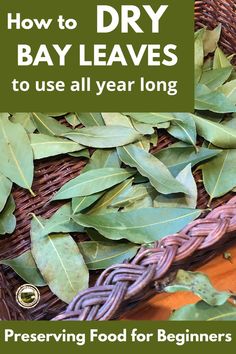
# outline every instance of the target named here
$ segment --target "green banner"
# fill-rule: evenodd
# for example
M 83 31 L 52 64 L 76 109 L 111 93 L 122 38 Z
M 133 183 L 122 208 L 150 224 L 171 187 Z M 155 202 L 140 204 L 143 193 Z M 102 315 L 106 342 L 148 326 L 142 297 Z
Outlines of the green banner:
M 0 86 L 1 107 L 2 111 L 105 111 L 177 111 L 192 111 L 194 91 L 193 68 L 193 0 L 164 0 L 160 1 L 148 0 L 134 0 L 129 2 L 122 0 L 106 0 L 102 2 L 97 0 L 81 1 L 73 0 L 41 1 L 20 0 L 0 0 L 0 31 L 1 45 L 0 68 L 1 77 Z
M 137 322 L 115 321 L 111 322 L 6 322 L 0 323 L 0 346 L 1 352 L 5 354 L 17 352 L 18 353 L 27 353 L 31 352 L 38 353 L 43 352 L 44 354 L 51 353 L 53 349 L 58 353 L 87 353 L 96 352 L 109 353 L 119 351 L 141 353 L 146 350 L 150 353 L 162 352 L 167 353 L 184 353 L 188 354 L 192 351 L 199 350 L 219 352 L 223 350 L 229 354 L 235 352 L 235 348 L 236 322 L 169 322 L 143 321 Z

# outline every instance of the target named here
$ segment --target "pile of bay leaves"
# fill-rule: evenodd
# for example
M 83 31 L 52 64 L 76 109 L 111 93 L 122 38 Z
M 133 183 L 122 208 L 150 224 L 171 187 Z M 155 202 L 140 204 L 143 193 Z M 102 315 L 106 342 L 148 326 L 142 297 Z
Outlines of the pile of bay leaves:
M 58 155 L 69 154 L 75 157 L 88 159 L 88 163 L 79 176 L 64 184 L 60 190 L 52 196 L 51 202 L 61 200 L 65 203 L 49 220 L 32 214 L 31 235 L 31 250 L 14 259 L 0 261 L 0 263 L 10 266 L 26 281 L 37 286 L 48 285 L 53 293 L 68 304 L 78 292 L 88 287 L 89 277 L 89 270 L 103 269 L 111 265 L 134 257 L 141 245 L 145 244 L 150 248 L 155 241 L 179 231 L 189 223 L 200 216 L 202 211 L 196 208 L 198 195 L 196 183 L 193 174 L 194 169 L 202 169 L 204 187 L 209 195 L 209 207 L 212 200 L 222 196 L 236 187 L 236 73 L 231 63 L 232 57 L 226 57 L 217 45 L 221 30 L 220 26 L 212 31 L 203 29 L 195 33 L 195 114 L 185 113 L 79 113 L 75 112 L 45 113 L 0 113 L 0 235 L 12 234 L 17 226 L 14 215 L 15 204 L 11 192 L 13 183 L 30 191 L 33 196 L 32 184 L 34 172 L 34 161 Z M 158 146 L 158 138 L 164 129 L 176 140 L 174 144 L 153 154 L 150 153 L 151 146 Z M 87 233 L 90 240 L 77 245 L 70 233 Z M 61 124 L 60 117 L 64 116 L 68 124 Z

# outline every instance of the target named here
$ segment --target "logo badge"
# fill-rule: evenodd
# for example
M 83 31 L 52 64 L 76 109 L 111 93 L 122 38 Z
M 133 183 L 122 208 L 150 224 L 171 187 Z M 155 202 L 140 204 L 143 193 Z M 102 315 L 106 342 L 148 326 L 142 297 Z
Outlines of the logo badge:
M 17 289 L 16 294 L 16 301 L 20 307 L 27 309 L 34 308 L 39 303 L 40 299 L 40 294 L 38 289 L 34 286 L 30 284 L 24 284 Z

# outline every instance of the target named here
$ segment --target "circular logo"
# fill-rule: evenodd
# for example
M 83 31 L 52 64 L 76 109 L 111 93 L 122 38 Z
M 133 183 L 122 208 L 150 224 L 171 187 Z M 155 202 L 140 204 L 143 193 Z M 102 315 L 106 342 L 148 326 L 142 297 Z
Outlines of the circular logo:
M 20 306 L 27 309 L 35 307 L 39 302 L 40 300 L 40 294 L 38 289 L 34 286 L 30 284 L 24 284 L 17 289 L 16 296 L 16 300 L 19 305 Z

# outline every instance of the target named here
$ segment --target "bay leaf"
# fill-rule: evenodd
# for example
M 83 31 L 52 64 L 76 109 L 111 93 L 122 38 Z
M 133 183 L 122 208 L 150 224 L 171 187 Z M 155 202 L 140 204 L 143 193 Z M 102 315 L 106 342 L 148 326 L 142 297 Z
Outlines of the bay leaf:
M 128 212 L 128 211 L 141 209 L 148 208 L 152 208 L 153 206 L 153 199 L 151 195 L 149 194 L 147 194 L 142 200 L 140 199 L 135 201 L 131 204 L 124 207 L 121 211 L 122 212 Z M 154 188 L 155 194 L 155 198 L 157 194 L 157 193 L 155 189 Z
M 136 131 L 134 129 L 120 126 L 106 126 L 102 127 L 97 127 L 83 128 L 78 130 L 74 130 L 74 131 L 64 135 L 68 138 L 80 144 L 91 147 L 98 148 L 110 148 L 114 147 L 121 146 L 134 142 L 140 139 L 141 135 Z
M 99 149 L 95 151 L 90 159 L 89 163 L 86 165 L 82 171 L 82 173 L 95 169 L 106 168 L 119 168 L 121 164 L 120 159 L 119 161 L 118 155 L 116 149 Z
M 123 114 L 125 114 L 129 116 L 139 122 L 148 124 L 154 126 L 161 123 L 169 122 L 175 119 L 172 113 L 166 113 L 146 112 L 142 113 L 138 112 L 127 112 Z
M 68 114 L 68 112 L 46 112 L 48 113 L 43 113 L 49 116 L 56 117 L 60 117 L 64 116 Z
M 132 128 L 134 128 L 130 118 L 125 115 L 118 112 L 102 113 L 102 116 L 106 126 L 122 126 Z
M 197 199 L 198 193 L 196 183 L 192 174 L 191 168 L 191 164 L 189 164 L 177 175 L 176 179 L 183 184 L 187 188 L 188 192 L 188 194 L 184 195 L 185 194 L 169 195 L 158 195 L 155 200 L 154 202 L 154 206 L 157 207 L 169 207 L 192 208 L 192 209 L 196 208 L 197 203 Z
M 204 56 L 206 56 L 210 53 L 213 53 L 216 49 L 220 38 L 222 26 L 220 23 L 214 30 L 205 30 L 205 32 L 203 36 L 203 42 L 204 52 Z
M 72 112 L 74 113 L 69 113 L 69 114 L 65 116 L 66 121 L 73 127 L 73 129 L 77 127 L 80 123 L 79 117 L 77 112 Z
M 22 125 L 25 130 L 29 133 L 33 133 L 36 129 L 36 128 L 33 122 L 32 118 L 32 114 L 29 112 L 22 112 L 20 113 L 12 113 L 14 114 L 10 117 L 10 121 L 14 123 L 18 123 Z
M 202 165 L 203 180 L 204 186 L 206 190 L 210 197 L 209 203 L 211 203 L 212 199 L 223 196 L 230 191 L 236 186 L 236 176 L 235 172 L 236 160 L 236 149 L 229 149 L 223 151 L 217 156 L 212 159 L 208 162 Z
M 154 188 L 161 193 L 166 194 L 182 192 L 185 193 L 187 189 L 179 182 L 173 177 L 165 165 L 155 157 L 147 152 L 133 145 L 129 145 L 124 147 L 116 149 L 120 158 L 122 162 L 129 166 L 137 168 L 141 175 L 147 177 Z
M 13 182 L 22 187 L 28 189 L 33 196 L 34 194 L 31 188 L 33 179 L 33 173 L 34 169 L 33 162 L 33 154 L 29 139 L 26 132 L 23 127 L 19 124 L 12 123 L 7 119 L 0 119 L 0 147 L 1 155 L 0 172 L 8 178 Z
M 89 159 L 90 158 L 90 154 L 89 149 L 86 149 L 86 148 L 82 150 L 77 152 L 69 153 L 69 155 L 73 157 L 80 158 L 80 157 Z
M 78 247 L 72 237 L 68 234 L 54 234 L 47 236 L 44 235 L 44 227 L 35 215 L 31 225 L 31 234 L 32 254 L 39 269 L 45 281 L 55 295 L 63 301 L 67 303 L 70 303 L 79 291 L 86 289 L 88 287 L 89 273 Z
M 84 147 L 70 140 L 42 134 L 30 134 L 30 139 L 32 150 L 33 148 L 34 159 L 40 159 L 61 154 L 65 154 L 71 152 L 79 151 L 84 149 Z
M 93 113 L 89 112 L 91 113 L 77 113 L 79 117 L 80 122 L 86 127 L 101 126 L 105 125 L 104 124 L 104 123 L 101 113 Z
M 2 174 L 0 172 L 0 212 L 2 211 L 6 203 L 11 191 L 12 187 L 12 182 Z
M 213 69 L 216 69 L 228 67 L 232 67 L 232 66 L 230 62 L 222 50 L 218 47 L 217 46 L 216 52 L 215 50 L 213 65 Z
M 152 135 L 154 132 L 154 130 L 151 124 L 147 124 L 139 122 L 132 118 L 131 117 L 131 121 L 134 128 L 143 135 Z M 166 124 L 170 123 L 168 122 L 166 123 L 164 124 Z M 165 123 L 160 123 L 163 124 Z
M 0 264 L 3 264 L 8 266 L 12 268 L 26 283 L 34 285 L 38 287 L 45 286 L 46 284 L 44 280 L 37 267 L 31 252 L 30 250 L 15 258 L 4 260 L 0 260 Z
M 84 173 L 66 183 L 54 196 L 52 200 L 56 200 L 67 199 L 75 197 L 90 195 L 100 192 L 109 188 L 123 181 L 132 176 L 133 173 L 129 172 L 124 169 L 120 168 L 102 168 L 100 169 L 92 170 Z
M 213 307 L 207 304 L 203 300 L 195 304 L 187 305 L 175 311 L 169 319 L 171 321 L 231 321 L 236 320 L 236 307 L 228 302 L 221 306 Z
M 191 145 L 196 146 L 196 126 L 194 120 L 190 114 L 186 113 L 176 113 L 175 116 L 177 119 L 171 122 L 171 126 L 168 129 L 168 133 L 175 137 L 176 138 Z
M 194 53 L 195 73 L 195 83 L 197 84 L 201 78 L 204 60 L 204 52 L 203 39 L 205 35 L 205 29 L 202 29 L 195 33 L 194 49 Z
M 199 135 L 203 137 L 214 145 L 223 148 L 236 148 L 236 129 L 234 129 L 213 121 L 199 117 L 200 116 L 193 115 L 197 128 L 197 131 Z
M 91 208 L 87 214 L 99 214 L 107 212 L 109 209 L 107 208 L 117 196 L 118 196 L 132 184 L 133 179 L 129 179 L 114 187 L 110 190 L 105 193 L 95 205 Z M 112 211 L 112 209 L 109 210 Z
M 11 195 L 8 199 L 4 208 L 0 214 L 0 235 L 11 234 L 14 232 L 16 225 L 16 219 L 13 213 L 15 210 L 15 204 L 14 200 L 12 196 Z
M 202 76 L 201 77 L 200 83 L 207 86 L 210 90 L 215 90 L 224 84 L 229 78 L 232 72 L 232 67 L 227 67 L 223 68 L 215 69 L 203 72 Z
M 104 242 L 86 241 L 88 242 L 79 243 L 79 248 L 84 258 L 86 264 L 89 270 L 105 269 L 115 264 L 120 264 L 127 260 L 132 259 L 136 254 L 139 248 L 138 246 L 131 243 Z
M 154 154 L 157 158 L 165 164 L 173 175 L 177 176 L 190 162 L 192 167 L 203 161 L 207 160 L 219 154 L 223 150 L 217 149 L 211 149 L 203 147 L 199 147 L 197 152 L 193 147 L 186 144 L 182 144 L 176 143 L 167 148 L 161 150 Z
M 104 191 L 101 191 L 103 192 L 93 194 L 89 196 L 85 196 L 72 198 L 72 206 L 73 214 L 75 214 L 79 213 L 92 205 L 99 199 L 101 198 L 104 193 Z
M 70 203 L 67 203 L 58 209 L 57 212 L 52 215 L 50 219 L 46 219 L 39 217 L 38 218 L 43 226 L 44 226 L 45 234 L 46 235 L 53 233 L 63 233 L 80 232 L 84 232 L 84 229 L 73 221 L 72 216 L 73 212 Z
M 211 92 L 205 85 L 199 84 L 196 92 L 195 99 L 195 109 L 200 110 L 209 110 L 213 112 L 220 113 L 231 113 L 236 112 L 236 106 L 231 103 L 231 102 L 223 93 L 216 91 Z M 207 93 L 207 89 L 209 90 Z
M 121 163 L 118 157 L 118 155 L 115 149 L 108 149 L 104 150 L 96 150 L 93 154 L 89 162 L 82 171 L 81 173 L 84 173 L 95 169 L 106 168 L 110 167 L 111 168 L 119 168 Z M 72 206 L 73 212 L 74 214 L 78 213 L 82 211 L 96 202 L 104 193 L 104 191 L 101 191 L 103 192 L 92 194 L 93 195 L 72 198 Z
M 175 233 L 184 228 L 187 224 L 195 219 L 200 215 L 201 211 L 184 208 L 185 209 L 177 208 L 146 208 L 144 209 L 139 209 L 126 212 L 118 212 L 99 215 L 91 215 L 79 214 L 73 217 L 74 221 L 83 226 L 96 229 L 99 233 L 109 239 L 115 240 L 126 239 L 134 243 L 140 244 L 153 242 L 159 240 L 165 236 Z
M 48 116 L 42 113 L 36 112 L 32 112 L 33 121 L 39 133 L 51 136 L 60 136 L 70 132 L 72 130 L 71 129 L 65 126 L 60 123 L 54 118 Z
M 155 189 L 148 183 L 146 184 L 142 183 L 144 184 L 130 186 L 126 189 L 119 195 L 115 198 L 112 201 L 110 205 L 113 208 L 117 208 L 126 207 L 132 205 L 137 201 L 142 200 L 146 197 L 153 193 L 153 189 L 155 192 Z
M 222 93 L 234 104 L 236 104 L 236 79 L 231 81 L 230 81 L 226 83 L 220 87 L 218 88 L 218 92 Z
M 144 135 L 147 134 L 153 134 L 154 130 L 151 125 L 141 123 L 123 114 L 119 113 L 102 113 L 103 118 L 106 125 L 108 126 L 112 125 L 129 127 L 135 129 L 140 133 Z
M 225 304 L 227 300 L 231 297 L 231 293 L 221 291 L 217 291 L 212 285 L 209 279 L 205 274 L 198 272 L 185 271 L 180 269 L 177 274 L 174 280 L 164 288 L 164 292 L 173 293 L 181 291 L 190 291 L 201 298 L 205 302 L 209 305 L 214 306 L 219 306 Z

